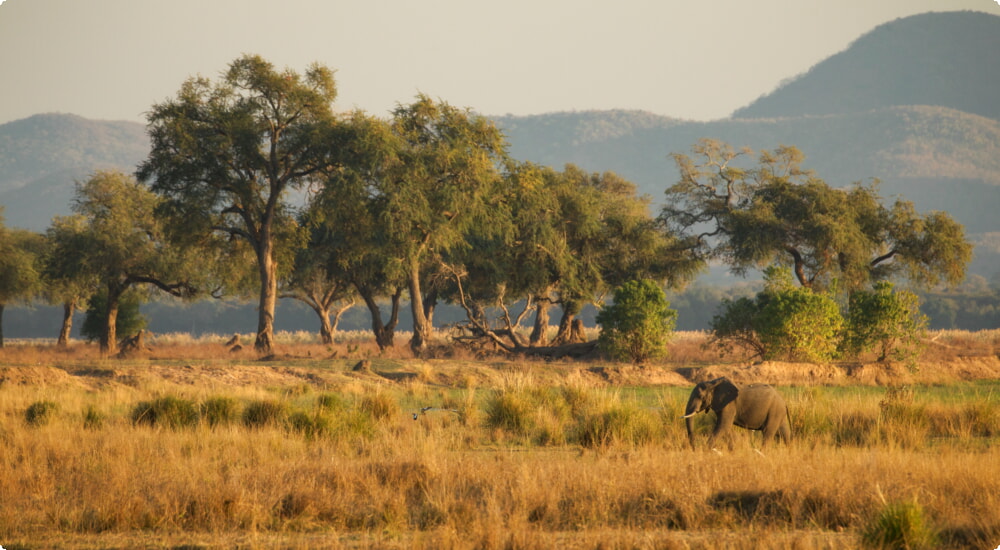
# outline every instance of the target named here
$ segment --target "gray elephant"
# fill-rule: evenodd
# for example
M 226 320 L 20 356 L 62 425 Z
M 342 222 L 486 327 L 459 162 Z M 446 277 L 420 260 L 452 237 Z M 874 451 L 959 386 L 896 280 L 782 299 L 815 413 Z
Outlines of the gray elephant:
M 786 442 L 790 441 L 791 436 L 787 408 L 784 400 L 774 387 L 766 384 L 753 384 L 741 387 L 723 377 L 697 384 L 691 394 L 685 410 L 686 425 L 691 447 L 695 448 L 693 428 L 693 416 L 701 412 L 714 411 L 716 415 L 715 428 L 708 440 L 708 448 L 713 448 L 717 437 L 727 434 L 732 425 L 751 430 L 763 431 L 762 449 L 776 435 Z

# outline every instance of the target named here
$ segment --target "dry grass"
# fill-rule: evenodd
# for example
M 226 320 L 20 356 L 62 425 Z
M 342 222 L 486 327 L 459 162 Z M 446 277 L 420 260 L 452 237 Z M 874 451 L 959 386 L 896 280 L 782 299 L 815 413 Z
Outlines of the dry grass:
M 1000 479 L 994 474 L 1000 455 L 1000 407 L 997 382 L 964 382 L 958 377 L 943 386 L 800 385 L 782 388 L 792 412 L 794 442 L 756 453 L 759 440 L 741 431 L 724 454 L 689 450 L 679 415 L 689 386 L 617 385 L 591 371 L 612 366 L 530 361 L 414 360 L 401 349 L 381 357 L 362 342 L 281 342 L 276 358 L 235 357 L 217 341 L 160 340 L 143 359 L 99 360 L 89 347 L 13 346 L 0 351 L 0 411 L 0 543 L 6 548 L 80 547 L 301 548 L 856 548 L 887 511 L 918 502 L 923 524 L 944 548 L 994 548 L 1000 541 Z M 137 407 L 155 404 L 163 410 L 195 411 L 195 422 L 134 421 Z M 998 335 L 941 335 L 951 348 L 995 353 Z M 697 354 L 698 337 L 684 336 L 672 358 L 688 364 L 710 364 L 719 358 Z M 370 357 L 374 372 L 353 372 L 352 364 Z M 668 363 L 635 371 L 669 371 L 676 363 Z M 702 416 L 698 430 L 708 431 L 710 418 Z

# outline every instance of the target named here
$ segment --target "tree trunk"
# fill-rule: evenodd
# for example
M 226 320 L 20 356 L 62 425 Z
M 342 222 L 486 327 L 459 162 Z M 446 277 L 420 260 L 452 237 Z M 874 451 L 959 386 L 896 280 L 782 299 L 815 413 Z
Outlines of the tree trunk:
M 105 320 L 100 339 L 100 355 L 105 358 L 114 355 L 118 352 L 117 333 L 117 318 L 121 294 L 124 292 L 115 285 L 109 285 L 108 290 L 105 315 Z
M 258 327 L 254 347 L 257 352 L 268 355 L 273 349 L 273 329 L 277 292 L 277 265 L 273 257 L 271 239 L 262 239 L 259 244 L 258 263 L 261 285 L 258 312 Z
M 573 321 L 582 308 L 578 302 L 563 302 L 563 313 L 560 322 L 558 332 L 551 345 L 560 345 L 572 342 L 572 330 Z
M 339 308 L 334 311 L 333 316 L 331 323 L 331 340 L 333 335 L 337 332 L 342 316 L 349 310 L 354 307 L 356 303 L 354 299 L 352 299 L 349 304 L 343 306 Z
M 543 346 L 547 344 L 547 331 L 550 320 L 549 310 L 551 303 L 548 298 L 538 298 L 535 304 L 535 316 L 533 328 L 529 341 L 532 346 L 540 345 Z
M 320 332 L 321 342 L 328 345 L 333 343 L 333 327 L 330 320 L 330 315 L 329 308 L 325 308 L 316 304 L 313 308 L 320 320 Z
M 409 284 L 412 318 L 413 316 L 413 335 L 410 341 L 410 346 L 416 355 L 425 350 L 431 334 L 431 328 L 425 312 L 421 288 L 419 263 L 415 261 L 410 265 Z
M 388 323 L 383 323 L 380 309 L 375 298 L 374 292 L 369 288 L 355 282 L 354 285 L 364 301 L 369 311 L 372 324 L 372 330 L 379 348 L 381 352 L 394 345 L 394 331 L 398 321 L 398 312 L 402 289 L 397 289 L 391 298 L 392 302 L 392 307 L 390 317 Z
M 64 312 L 59 336 L 57 342 L 57 346 L 62 347 L 66 347 L 68 346 L 72 328 L 73 317 L 76 307 L 76 300 L 72 300 L 64 303 L 63 306 Z

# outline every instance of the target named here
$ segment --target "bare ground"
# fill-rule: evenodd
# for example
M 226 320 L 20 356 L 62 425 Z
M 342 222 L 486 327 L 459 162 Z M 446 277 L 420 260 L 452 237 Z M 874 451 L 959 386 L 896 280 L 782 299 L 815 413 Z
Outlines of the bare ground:
M 353 370 L 356 361 L 341 359 L 319 360 L 288 357 L 280 359 L 238 362 L 207 360 L 181 364 L 153 359 L 107 360 L 98 364 L 26 365 L 0 366 L 0 385 L 47 387 L 79 387 L 95 390 L 115 385 L 138 387 L 157 384 L 220 390 L 229 387 L 280 387 L 306 384 L 319 388 L 335 390 L 348 384 L 404 384 L 416 381 L 443 387 L 495 387 L 511 376 L 530 376 L 535 383 L 558 385 L 569 382 L 591 386 L 685 386 L 723 376 L 741 384 L 756 382 L 782 386 L 939 384 L 1000 378 L 1000 357 L 983 355 L 920 363 L 913 367 L 891 363 L 840 363 L 822 364 L 775 362 L 713 364 L 702 366 L 671 365 L 640 366 L 609 363 L 494 361 L 472 361 L 445 359 L 372 360 L 370 369 Z

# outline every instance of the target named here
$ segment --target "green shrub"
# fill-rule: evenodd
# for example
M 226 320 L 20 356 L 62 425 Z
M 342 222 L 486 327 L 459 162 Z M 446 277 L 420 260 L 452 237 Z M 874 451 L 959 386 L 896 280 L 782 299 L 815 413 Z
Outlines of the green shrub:
M 130 416 L 131 420 L 134 424 L 145 424 L 151 426 L 160 426 L 174 429 L 196 425 L 199 419 L 198 410 L 192 401 L 170 396 L 166 396 L 150 401 L 139 402 L 133 409 Z
M 26 409 L 24 414 L 25 422 L 31 426 L 41 426 L 47 424 L 52 418 L 58 410 L 58 406 L 55 402 L 49 401 L 38 401 L 33 403 Z
M 650 359 L 666 356 L 666 347 L 675 326 L 677 313 L 670 308 L 662 288 L 653 281 L 643 280 L 641 281 L 630 281 L 615 290 L 613 303 L 602 309 L 597 316 L 597 322 L 601 327 L 598 343 L 599 347 L 612 358 L 638 364 Z
M 138 291 L 130 290 L 121 295 L 116 321 L 116 334 L 120 337 L 132 335 L 146 328 L 148 321 L 140 312 L 140 307 L 143 302 L 143 296 Z M 88 300 L 89 305 L 80 329 L 81 336 L 90 341 L 96 341 L 100 339 L 105 322 L 107 306 L 107 289 L 102 289 Z
M 238 403 L 236 399 L 223 396 L 208 399 L 201 403 L 200 409 L 202 419 L 212 427 L 230 425 L 236 421 L 238 414 Z
M 287 407 L 282 403 L 269 400 L 258 400 L 249 403 L 245 406 L 242 416 L 242 423 L 249 428 L 276 427 L 284 426 L 288 416 Z
M 938 539 L 936 531 L 930 524 L 922 508 L 916 500 L 901 502 L 887 503 L 871 520 L 865 527 L 862 533 L 862 540 L 866 547 L 882 549 L 903 549 L 914 550 L 936 547 Z
M 836 356 L 839 345 L 843 320 L 836 302 L 830 295 L 794 286 L 789 269 L 781 267 L 773 267 L 765 270 L 765 288 L 753 299 L 745 298 L 724 302 L 722 313 L 714 317 L 711 326 L 714 342 L 724 348 L 735 347 L 743 348 L 766 360 L 783 359 L 818 362 L 830 360 Z
M 920 313 L 918 296 L 912 292 L 904 290 L 894 292 L 892 283 L 883 281 L 876 284 L 873 290 L 852 292 L 849 298 L 849 308 L 843 343 L 844 353 L 857 356 L 863 353 L 874 351 L 879 362 L 891 359 L 901 361 L 912 361 L 919 352 L 921 338 L 928 325 L 928 318 Z

